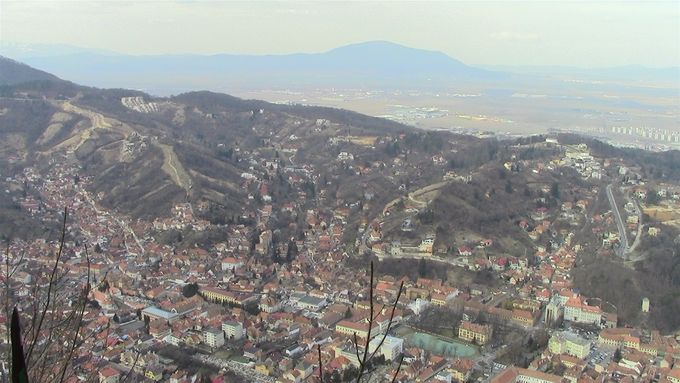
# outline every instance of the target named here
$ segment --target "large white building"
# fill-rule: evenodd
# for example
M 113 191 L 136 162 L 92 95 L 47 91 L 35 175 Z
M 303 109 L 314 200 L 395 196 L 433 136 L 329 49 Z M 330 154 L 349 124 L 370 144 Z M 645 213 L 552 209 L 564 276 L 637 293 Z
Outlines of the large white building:
M 577 335 L 577 334 L 569 332 L 557 332 L 549 339 L 548 349 L 554 354 L 568 354 L 581 359 L 584 359 L 590 352 L 592 342 Z
M 650 309 L 650 303 L 649 298 L 645 297 L 644 297 L 642 301 L 642 312 L 644 313 L 648 313 Z
M 230 271 L 237 269 L 243 266 L 243 261 L 238 259 L 234 257 L 227 257 L 222 260 L 221 265 L 222 270 L 225 271 L 229 270 Z
M 203 334 L 204 336 L 204 341 L 209 347 L 214 348 L 220 347 L 225 344 L 224 332 L 219 329 L 206 329 Z
M 403 339 L 391 336 L 386 336 L 384 341 L 380 347 L 379 351 L 376 354 L 384 356 L 386 360 L 395 360 L 402 354 L 403 350 Z M 377 336 L 370 341 L 369 346 L 369 352 L 374 352 L 382 340 L 382 336 Z
M 172 323 L 180 318 L 177 312 L 173 312 L 164 310 L 154 306 L 150 306 L 142 310 L 142 318 L 149 318 L 149 320 L 159 319 L 167 322 Z
M 427 300 L 419 298 L 416 299 L 416 300 L 408 304 L 408 307 L 414 314 L 418 315 L 421 313 L 430 306 L 430 302 Z
M 305 295 L 296 300 L 295 304 L 298 308 L 318 312 L 329 303 L 323 298 L 319 298 L 311 296 Z
M 233 321 L 226 321 L 222 323 L 222 329 L 227 339 L 233 339 L 237 340 L 243 338 L 245 334 L 243 326 L 241 323 Z
M 566 302 L 564 310 L 564 320 L 576 323 L 580 323 L 597 325 L 601 325 L 602 315 L 602 311 L 600 307 L 587 305 L 580 296 L 574 296 Z

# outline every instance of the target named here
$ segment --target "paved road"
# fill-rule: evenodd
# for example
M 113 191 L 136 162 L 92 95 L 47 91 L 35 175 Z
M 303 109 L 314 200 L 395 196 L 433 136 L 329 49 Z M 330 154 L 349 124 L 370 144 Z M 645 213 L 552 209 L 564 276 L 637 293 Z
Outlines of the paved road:
M 606 188 L 608 198 L 611 208 L 614 213 L 618 228 L 620 241 L 620 245 L 615 250 L 618 256 L 623 258 L 629 250 L 629 245 L 626 230 L 619 210 L 614 197 L 612 189 L 614 185 L 609 184 Z
M 638 218 L 637 233 L 632 245 L 630 247 L 631 252 L 635 251 L 640 242 L 642 235 L 642 231 L 645 225 L 642 224 L 643 219 L 642 215 L 642 211 L 636 198 L 631 198 L 629 190 L 626 194 L 626 197 L 629 202 L 633 203 L 635 210 L 636 215 L 637 214 Z
M 642 236 L 642 233 L 646 225 L 643 224 L 642 210 L 637 199 L 630 196 L 630 192 L 628 190 L 625 195 L 629 202 L 633 203 L 635 208 L 635 213 L 637 214 L 638 218 L 637 232 L 634 240 L 632 244 L 629 249 L 629 253 L 635 253 L 636 249 L 640 244 Z M 627 261 L 630 262 L 636 262 L 644 259 L 644 252 L 636 253 L 638 257 L 629 257 Z

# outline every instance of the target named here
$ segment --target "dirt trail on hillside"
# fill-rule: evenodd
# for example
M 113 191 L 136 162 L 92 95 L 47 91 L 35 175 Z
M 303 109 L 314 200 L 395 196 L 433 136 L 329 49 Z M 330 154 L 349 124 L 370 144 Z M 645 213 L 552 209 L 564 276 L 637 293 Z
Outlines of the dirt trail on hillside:
M 73 105 L 69 102 L 64 102 L 57 105 L 65 112 L 80 115 L 90 120 L 91 126 L 77 133 L 51 148 L 48 152 L 52 152 L 61 149 L 67 148 L 72 151 L 78 150 L 85 142 L 91 138 L 95 130 L 99 129 L 110 130 L 120 133 L 125 138 L 134 131 L 130 126 L 118 120 L 112 118 L 106 117 L 100 113 Z
M 192 186 L 191 178 L 182 165 L 171 146 L 164 144 L 156 143 L 153 144 L 162 150 L 164 157 L 164 161 L 161 169 L 169 175 L 175 184 L 184 189 L 188 193 Z

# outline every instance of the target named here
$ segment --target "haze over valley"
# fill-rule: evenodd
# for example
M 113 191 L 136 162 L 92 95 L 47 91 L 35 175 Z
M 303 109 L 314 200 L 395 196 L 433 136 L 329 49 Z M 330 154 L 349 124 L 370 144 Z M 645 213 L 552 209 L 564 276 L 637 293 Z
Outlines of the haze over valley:
M 75 82 L 102 87 L 121 87 L 141 90 L 156 95 L 170 95 L 197 89 L 224 92 L 245 98 L 261 99 L 277 103 L 290 103 L 336 107 L 385 118 L 427 129 L 443 129 L 461 132 L 521 135 L 556 131 L 580 133 L 598 137 L 615 144 L 659 150 L 678 147 L 680 140 L 677 130 L 680 68 L 647 68 L 638 66 L 586 69 L 563 67 L 495 67 L 487 69 L 466 65 L 440 52 L 427 51 L 383 41 L 375 41 L 351 45 L 316 54 L 249 56 L 226 54 L 208 56 L 182 55 L 133 56 L 79 49 L 9 46 L 3 50 L 34 66 Z
M 4 2 L 0 2 L 0 259 L 0 382 L 345 383 L 523 383 L 679 383 L 680 377 L 680 53 L 680 10 L 666 3 L 550 2 L 143 2 Z

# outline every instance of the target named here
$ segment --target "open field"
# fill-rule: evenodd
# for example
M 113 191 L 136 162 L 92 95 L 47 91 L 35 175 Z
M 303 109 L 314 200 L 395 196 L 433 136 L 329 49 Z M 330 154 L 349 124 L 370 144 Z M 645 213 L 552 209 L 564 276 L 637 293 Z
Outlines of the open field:
M 232 91 L 241 97 L 262 99 L 278 103 L 293 103 L 328 106 L 353 110 L 369 115 L 383 117 L 426 129 L 443 129 L 474 132 L 489 132 L 512 135 L 544 133 L 553 130 L 558 130 L 582 133 L 605 138 L 619 144 L 643 147 L 656 146 L 678 146 L 680 142 L 669 141 L 668 134 L 677 131 L 677 121 L 680 116 L 677 109 L 678 93 L 673 84 L 649 86 L 628 85 L 615 83 L 563 85 L 569 80 L 563 79 L 524 84 L 519 82 L 497 85 L 503 89 L 494 89 L 494 85 L 462 84 L 454 89 L 409 91 L 405 90 L 337 89 L 307 89 L 285 90 L 271 89 Z

